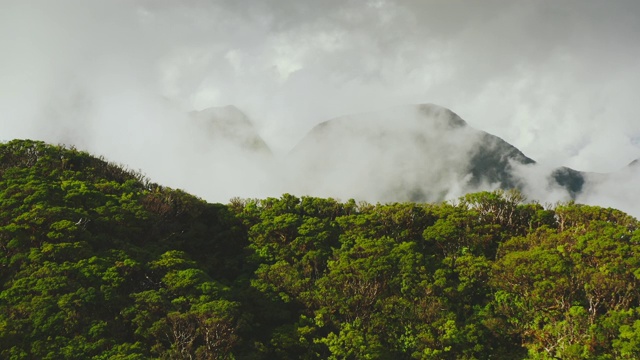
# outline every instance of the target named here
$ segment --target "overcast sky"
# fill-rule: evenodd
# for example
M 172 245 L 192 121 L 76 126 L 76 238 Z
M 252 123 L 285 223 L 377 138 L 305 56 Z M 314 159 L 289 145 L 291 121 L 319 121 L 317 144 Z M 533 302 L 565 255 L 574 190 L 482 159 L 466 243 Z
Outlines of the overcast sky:
M 163 148 L 180 130 L 181 113 L 232 103 L 248 115 L 271 147 L 279 154 L 291 148 L 316 123 L 345 114 L 374 111 L 402 104 L 433 103 L 450 108 L 474 127 L 502 137 L 530 157 L 549 166 L 565 165 L 579 170 L 603 172 L 617 170 L 640 156 L 640 20 L 640 0 L 490 1 L 407 1 L 195 0 L 0 0 L 0 140 L 31 138 L 75 144 L 158 176 L 167 165 L 137 154 L 151 148 L 165 157 L 183 148 L 179 142 Z

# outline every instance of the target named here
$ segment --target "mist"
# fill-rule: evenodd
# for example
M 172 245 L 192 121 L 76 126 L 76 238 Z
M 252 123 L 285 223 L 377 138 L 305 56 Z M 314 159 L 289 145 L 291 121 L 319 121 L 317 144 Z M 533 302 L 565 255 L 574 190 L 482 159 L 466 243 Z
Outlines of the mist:
M 577 201 L 620 208 L 639 217 L 638 171 L 620 171 L 640 154 L 640 130 L 636 94 L 640 92 L 640 24 L 637 20 L 640 4 L 633 0 L 604 3 L 597 1 L 441 1 L 219 1 L 84 0 L 32 1 L 0 0 L 0 139 L 29 138 L 73 145 L 145 173 L 157 183 L 187 190 L 210 201 L 226 202 L 232 197 L 277 196 L 284 192 L 378 201 L 405 199 L 396 192 L 428 180 L 422 195 L 428 200 L 453 197 L 474 189 L 494 189 L 499 183 L 470 184 L 460 167 L 471 142 L 464 130 L 454 138 L 459 152 L 441 154 L 439 148 L 414 148 L 414 143 L 397 138 L 394 147 L 372 151 L 345 133 L 335 134 L 335 154 L 317 154 L 311 159 L 290 154 L 312 129 L 320 122 L 353 114 L 370 114 L 364 120 L 392 137 L 403 133 L 400 127 L 415 124 L 413 115 L 393 110 L 402 105 L 431 103 L 451 109 L 472 127 L 500 137 L 539 163 L 535 166 L 515 165 L 515 173 L 526 182 L 523 190 L 531 200 L 548 201 L 568 200 L 568 193 L 547 183 L 548 172 L 561 165 L 587 172 L 615 174 L 590 180 Z M 247 147 L 193 116 L 199 111 L 233 105 L 245 117 L 245 136 L 264 138 L 270 154 Z M 413 164 L 424 163 L 427 152 L 431 171 L 411 171 Z M 209 114 L 217 123 L 227 115 Z M 341 153 L 351 154 L 349 161 L 339 161 Z

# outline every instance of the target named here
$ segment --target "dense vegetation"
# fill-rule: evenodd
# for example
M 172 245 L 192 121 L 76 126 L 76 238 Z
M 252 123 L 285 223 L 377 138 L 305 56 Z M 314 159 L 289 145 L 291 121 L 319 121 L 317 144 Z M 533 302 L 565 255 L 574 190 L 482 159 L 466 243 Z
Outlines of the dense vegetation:
M 551 209 L 523 201 L 518 192 L 486 192 L 467 195 L 455 203 L 427 204 L 404 203 L 379 205 L 286 195 L 262 200 L 234 200 L 228 205 L 210 204 L 188 194 L 149 183 L 142 176 L 77 150 L 30 141 L 13 141 L 0 146 L 0 359 L 135 359 L 158 358 L 196 359 L 304 359 L 327 358 L 372 359 L 548 359 L 640 359 L 640 232 L 637 220 L 617 210 L 569 203 Z

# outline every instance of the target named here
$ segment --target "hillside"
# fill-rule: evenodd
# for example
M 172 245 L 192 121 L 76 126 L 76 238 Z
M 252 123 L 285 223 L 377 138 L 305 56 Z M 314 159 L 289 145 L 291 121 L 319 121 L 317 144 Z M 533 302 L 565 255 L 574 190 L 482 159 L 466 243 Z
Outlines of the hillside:
M 635 218 L 615 209 L 568 203 L 550 209 L 526 201 L 518 191 L 483 192 L 466 195 L 453 203 L 399 203 L 379 204 L 287 195 L 259 200 L 234 199 L 229 205 L 211 204 L 186 193 L 152 183 L 139 174 L 76 149 L 25 140 L 13 140 L 0 146 L 0 358 L 13 359 L 324 359 L 328 358 L 437 359 L 526 359 L 563 358 L 634 359 L 640 357 L 640 224 Z

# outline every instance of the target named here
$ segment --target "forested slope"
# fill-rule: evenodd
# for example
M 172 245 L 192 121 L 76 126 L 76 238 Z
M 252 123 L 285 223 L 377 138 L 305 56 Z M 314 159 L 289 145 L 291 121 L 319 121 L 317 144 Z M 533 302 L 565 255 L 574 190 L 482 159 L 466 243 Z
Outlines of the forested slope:
M 403 203 L 378 205 L 290 195 L 260 200 L 235 199 L 229 205 L 209 204 L 189 194 L 150 183 L 138 174 L 76 150 L 32 141 L 14 141 L 0 145 L 0 359 L 133 359 L 162 358 L 311 359 L 315 358 L 388 359 L 474 359 L 563 358 L 634 359 L 640 357 L 640 233 L 637 220 L 619 211 L 570 203 L 550 209 L 528 203 L 516 192 L 476 193 L 452 203 L 432 204 Z

